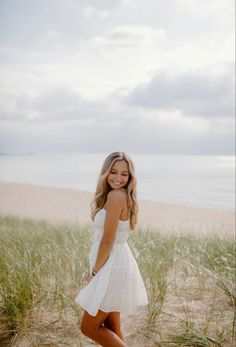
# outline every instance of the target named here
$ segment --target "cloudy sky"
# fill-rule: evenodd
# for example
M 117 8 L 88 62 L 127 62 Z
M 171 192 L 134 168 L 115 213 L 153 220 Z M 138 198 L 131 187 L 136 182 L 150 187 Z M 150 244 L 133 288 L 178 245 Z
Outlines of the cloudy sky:
M 64 152 L 69 151 L 92 152 L 109 152 L 116 150 L 139 153 L 145 152 L 203 154 L 233 154 L 234 148 L 234 0 L 226 0 L 41 0 L 0 0 L 0 152 Z

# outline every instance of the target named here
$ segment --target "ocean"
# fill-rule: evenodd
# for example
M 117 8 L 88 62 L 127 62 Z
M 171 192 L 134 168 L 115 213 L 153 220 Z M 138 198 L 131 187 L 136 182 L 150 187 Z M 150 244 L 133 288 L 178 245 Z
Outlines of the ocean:
M 235 156 L 176 155 L 144 154 L 130 153 L 135 163 L 138 184 L 137 189 L 138 199 L 171 203 L 198 207 L 221 208 L 228 210 L 235 210 Z M 49 153 L 51 154 L 0 155 L 0 181 L 27 183 L 56 187 L 64 187 L 75 188 L 84 191 L 94 192 L 96 188 L 99 173 L 104 160 L 109 153 Z

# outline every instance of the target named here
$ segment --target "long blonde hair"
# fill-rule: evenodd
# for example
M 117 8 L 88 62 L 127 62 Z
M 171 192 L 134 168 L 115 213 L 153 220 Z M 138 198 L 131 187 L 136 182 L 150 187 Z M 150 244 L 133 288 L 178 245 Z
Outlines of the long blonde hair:
M 105 203 L 106 203 L 108 194 L 112 189 L 107 182 L 107 178 L 114 163 L 119 160 L 124 160 L 127 162 L 129 170 L 129 178 L 125 188 L 127 192 L 128 200 L 128 205 L 130 220 L 130 229 L 134 230 L 137 224 L 138 205 L 137 202 L 137 194 L 136 190 L 137 182 L 135 171 L 134 163 L 131 157 L 127 153 L 123 152 L 113 152 L 106 158 L 103 164 L 99 177 L 94 199 L 91 203 L 91 217 L 93 221 L 97 212 L 104 207 Z

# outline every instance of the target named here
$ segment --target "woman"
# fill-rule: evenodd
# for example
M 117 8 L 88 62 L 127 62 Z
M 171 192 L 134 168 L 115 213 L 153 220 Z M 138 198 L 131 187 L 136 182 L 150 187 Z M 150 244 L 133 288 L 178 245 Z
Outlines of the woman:
M 94 225 L 93 241 L 91 246 L 89 258 L 90 262 L 90 271 L 86 277 L 88 283 L 80 292 L 76 298 L 76 302 L 85 310 L 82 320 L 81 329 L 82 333 L 104 347 L 125 347 L 124 338 L 121 330 L 120 321 L 120 314 L 129 315 L 134 314 L 136 309 L 140 305 L 147 305 L 148 303 L 146 290 L 136 262 L 126 241 L 130 231 L 135 229 L 137 222 L 136 179 L 133 161 L 129 155 L 123 152 L 113 152 L 105 160 L 99 178 L 94 200 L 91 205 L 92 209 L 92 217 Z

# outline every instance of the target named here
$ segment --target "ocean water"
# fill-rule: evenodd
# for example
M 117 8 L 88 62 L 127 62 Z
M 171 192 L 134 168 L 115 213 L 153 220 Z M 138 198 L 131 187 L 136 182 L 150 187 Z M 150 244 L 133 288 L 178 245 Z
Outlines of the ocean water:
M 138 184 L 137 191 L 139 199 L 187 205 L 199 207 L 220 208 L 231 210 L 235 209 L 235 158 L 231 156 L 174 155 L 144 154 L 139 154 L 131 153 L 135 163 Z M 94 192 L 96 187 L 99 173 L 104 160 L 108 153 L 51 153 L 51 154 L 17 155 L 0 155 L 0 181 L 28 183 L 57 187 L 67 187 L 81 189 L 79 190 Z

